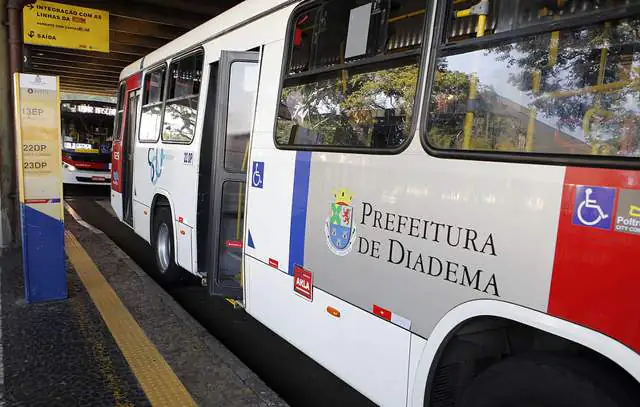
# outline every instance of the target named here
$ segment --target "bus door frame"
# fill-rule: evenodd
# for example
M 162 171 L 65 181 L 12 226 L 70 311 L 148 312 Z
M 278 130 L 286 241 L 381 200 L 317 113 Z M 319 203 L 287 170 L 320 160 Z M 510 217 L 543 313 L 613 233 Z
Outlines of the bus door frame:
M 140 72 L 126 79 L 125 100 L 125 107 L 123 113 L 123 122 L 121 138 L 121 176 L 122 206 L 123 221 L 133 228 L 133 215 L 134 175 L 133 177 L 134 167 L 135 145 L 138 129 L 138 118 L 137 114 L 139 109 L 142 92 L 141 85 L 142 73 Z M 136 101 L 131 112 L 131 100 Z
M 255 105 L 258 91 L 260 55 L 259 51 L 222 51 L 220 60 L 211 64 L 211 72 L 217 71 L 217 80 L 215 97 L 207 102 L 207 109 L 213 108 L 215 120 L 213 135 L 213 165 L 210 185 L 212 191 L 209 198 L 209 204 L 212 209 L 209 216 L 209 232 L 207 248 L 210 248 L 206 261 L 207 278 L 210 295 L 219 295 L 230 299 L 242 301 L 244 292 L 244 277 L 243 273 L 244 255 L 244 207 L 246 203 L 247 189 L 247 171 L 255 111 Z M 225 154 L 226 146 L 228 107 L 230 87 L 242 85 L 242 83 L 231 84 L 230 80 L 232 64 L 237 62 L 255 63 L 258 69 L 258 76 L 256 77 L 254 103 L 252 110 L 248 116 L 251 120 L 249 137 L 246 148 L 244 160 L 244 172 L 229 172 L 225 167 Z M 224 184 L 231 181 L 244 183 L 244 195 L 242 199 L 243 224 L 240 242 L 235 241 L 231 243 L 237 249 L 239 244 L 241 249 L 240 283 L 229 279 L 222 281 L 218 278 L 221 259 L 221 229 L 223 205 L 222 201 Z

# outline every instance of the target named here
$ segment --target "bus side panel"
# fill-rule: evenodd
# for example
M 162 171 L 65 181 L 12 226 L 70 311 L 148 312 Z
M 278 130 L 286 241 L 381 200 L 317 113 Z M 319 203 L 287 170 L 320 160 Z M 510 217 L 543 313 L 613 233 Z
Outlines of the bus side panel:
M 192 229 L 196 226 L 197 183 L 198 179 L 197 168 L 193 161 L 198 152 L 195 144 L 187 145 L 169 144 L 160 142 L 154 143 L 142 143 L 138 141 L 136 145 L 134 180 L 135 189 L 134 194 L 134 224 L 136 232 L 145 239 L 149 240 L 152 233 L 151 216 L 153 200 L 156 195 L 160 195 L 166 198 L 171 206 L 175 221 Z M 177 239 L 178 223 L 174 227 L 174 241 L 176 249 L 176 257 L 178 252 L 190 251 L 193 243 L 190 239 Z M 191 272 L 195 271 L 189 255 L 174 259 L 180 266 Z M 181 260 L 189 259 L 187 263 L 179 262 Z M 187 246 L 178 248 L 178 244 Z
M 293 277 L 270 267 L 250 257 L 246 257 L 245 268 L 251 276 L 247 288 L 251 301 L 251 314 L 272 330 L 379 405 L 384 406 L 404 406 L 406 402 L 410 339 L 411 333 L 385 321 L 318 289 L 314 290 L 312 303 L 294 293 Z M 340 312 L 339 318 L 327 312 L 328 306 Z
M 303 223 L 297 222 L 295 230 L 292 226 L 292 217 L 307 216 L 304 204 L 305 190 L 298 188 L 304 185 L 305 165 L 310 164 L 311 153 L 276 150 L 273 143 L 274 109 L 278 95 L 278 79 L 281 68 L 283 44 L 281 40 L 264 46 L 251 154 L 251 169 L 256 167 L 253 163 L 262 163 L 262 184 L 254 184 L 252 171 L 248 173 L 249 180 L 245 242 L 245 283 L 247 311 L 277 333 L 380 405 L 405 405 L 408 369 L 410 333 L 325 292 L 315 289 L 313 301 L 309 302 L 293 293 L 293 263 L 301 263 L 300 256 L 304 239 L 299 237 Z M 341 312 L 339 318 L 328 313 L 328 305 Z
M 290 219 L 292 200 L 293 180 L 296 152 L 275 150 L 273 139 L 274 111 L 271 107 L 276 105 L 278 90 L 278 81 L 273 78 L 279 78 L 282 60 L 283 40 L 264 45 L 261 64 L 260 84 L 256 104 L 257 108 L 252 139 L 248 180 L 246 213 L 245 252 L 263 262 L 288 273 L 289 253 Z M 253 186 L 255 162 L 262 163 L 262 187 Z M 252 298 L 247 295 L 248 306 Z
M 476 299 L 487 298 L 512 302 L 543 312 L 547 311 L 565 168 L 559 167 L 449 160 L 430 157 L 425 153 L 416 137 L 408 150 L 398 155 L 388 156 L 355 154 L 313 153 L 309 171 L 306 221 L 302 259 L 305 267 L 314 272 L 315 285 L 370 312 L 395 316 L 399 324 L 424 337 L 428 337 L 439 319 L 457 304 Z
M 122 221 L 123 219 L 123 215 L 122 194 L 119 192 L 117 192 L 113 190 L 111 192 L 111 206 L 118 219 L 118 220 Z
M 151 241 L 150 214 L 150 210 L 148 206 L 144 205 L 137 201 L 133 199 L 133 223 L 135 232 L 146 241 L 150 243 Z

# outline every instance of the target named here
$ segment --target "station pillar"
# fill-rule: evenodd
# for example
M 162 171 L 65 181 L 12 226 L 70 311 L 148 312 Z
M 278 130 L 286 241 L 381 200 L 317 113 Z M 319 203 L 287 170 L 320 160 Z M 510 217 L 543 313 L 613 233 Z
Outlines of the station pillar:
M 15 145 L 13 133 L 12 105 L 12 72 L 10 64 L 9 49 L 8 0 L 0 0 L 0 45 L 0 251 L 7 248 L 11 247 L 18 237 L 18 206 L 16 190 Z

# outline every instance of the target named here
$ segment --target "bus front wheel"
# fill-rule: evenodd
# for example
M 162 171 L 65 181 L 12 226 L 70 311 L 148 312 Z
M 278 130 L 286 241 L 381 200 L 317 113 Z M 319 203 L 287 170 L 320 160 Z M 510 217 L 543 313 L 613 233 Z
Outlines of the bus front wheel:
M 508 358 L 491 366 L 475 378 L 463 394 L 459 404 L 455 404 L 461 407 L 629 407 L 634 405 L 633 396 L 616 376 L 604 368 L 584 360 L 566 357 L 545 355 L 530 355 L 521 357 L 517 356 Z
M 174 260 L 174 256 L 175 250 L 174 246 L 173 225 L 170 209 L 166 207 L 161 207 L 157 209 L 154 217 L 153 240 L 156 268 L 160 276 L 164 282 L 169 283 L 177 281 L 179 277 L 179 269 Z

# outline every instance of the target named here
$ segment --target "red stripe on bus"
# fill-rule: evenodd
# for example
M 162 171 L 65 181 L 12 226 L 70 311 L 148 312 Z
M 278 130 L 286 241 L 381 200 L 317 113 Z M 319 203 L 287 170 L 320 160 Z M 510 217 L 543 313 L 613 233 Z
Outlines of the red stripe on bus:
M 615 231 L 618 200 L 621 190 L 640 190 L 640 174 L 636 171 L 580 168 L 567 168 L 564 183 L 548 309 L 550 314 L 585 326 L 617 339 L 636 351 L 640 351 L 640 302 L 636 299 L 640 280 L 638 269 L 640 262 L 640 235 Z M 572 220 L 574 212 L 577 186 L 590 186 L 616 188 L 616 196 L 611 213 L 613 226 L 608 230 L 573 224 Z

